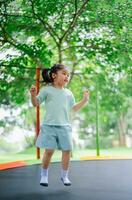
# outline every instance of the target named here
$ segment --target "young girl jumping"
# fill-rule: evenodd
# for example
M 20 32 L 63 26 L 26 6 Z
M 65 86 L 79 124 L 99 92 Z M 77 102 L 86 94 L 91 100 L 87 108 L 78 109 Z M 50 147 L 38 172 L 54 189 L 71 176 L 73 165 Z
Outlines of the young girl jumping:
M 89 96 L 88 91 L 85 91 L 83 97 L 81 101 L 75 104 L 75 99 L 71 91 L 65 88 L 69 80 L 69 71 L 67 67 L 61 64 L 55 64 L 52 68 L 43 70 L 42 73 L 43 80 L 47 85 L 41 89 L 38 95 L 37 95 L 35 86 L 32 86 L 30 90 L 31 95 L 31 99 L 33 106 L 37 106 L 43 102 L 45 102 L 45 111 L 46 109 L 44 120 L 41 126 L 39 135 L 36 142 L 36 146 L 40 148 L 44 148 L 45 149 L 42 161 L 40 185 L 44 186 L 48 186 L 48 170 L 51 158 L 53 154 L 55 149 L 59 149 L 62 150 L 62 160 L 61 179 L 64 185 L 69 186 L 72 184 L 68 177 L 69 164 L 70 160 L 70 155 L 72 148 L 72 131 L 70 119 L 70 110 L 77 111 L 87 103 Z

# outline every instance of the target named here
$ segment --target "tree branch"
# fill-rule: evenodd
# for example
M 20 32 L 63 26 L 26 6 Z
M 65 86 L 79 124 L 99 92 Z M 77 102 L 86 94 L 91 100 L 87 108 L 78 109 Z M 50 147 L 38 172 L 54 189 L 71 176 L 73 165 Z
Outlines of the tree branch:
M 5 13 L 1 13 L 2 16 L 7 17 L 19 17 L 23 18 L 22 17 L 31 19 L 35 19 L 31 16 L 23 15 L 18 14 L 14 14 L 10 13 L 12 14 Z
M 99 49 L 97 45 L 92 45 L 88 46 L 82 45 L 78 45 L 74 46 L 70 46 L 63 49 L 60 51 L 64 51 L 71 48 L 88 48 Z
M 77 2 L 78 4 L 77 0 L 75 0 L 75 13 L 77 13 L 77 9 L 78 7 Z
M 70 34 L 68 33 L 72 31 L 75 25 L 78 18 L 82 13 L 89 0 L 86 0 L 78 11 L 76 10 L 77 8 L 75 5 L 75 13 L 72 21 L 69 25 L 68 29 L 67 29 L 61 38 L 61 42 L 65 37 L 67 37 L 68 34 Z M 77 4 L 77 1 L 74 2 Z
M 75 68 L 78 63 L 76 62 L 74 62 L 73 65 L 71 73 L 70 79 L 68 83 L 69 86 L 74 76 L 75 72 Z
M 20 44 L 6 32 L 5 28 L 0 24 L 4 37 L 4 39 L 5 43 L 9 43 L 10 45 L 14 47 L 18 50 L 19 50 L 24 53 L 28 55 L 38 66 L 42 66 L 42 65 L 41 61 L 34 57 L 30 55 L 19 47 Z
M 58 45 L 58 41 L 57 40 L 58 38 L 59 40 L 58 36 L 51 26 L 46 22 L 37 14 L 36 14 L 34 6 L 34 4 L 33 0 L 30 0 L 33 14 L 35 18 L 39 20 L 44 26 L 50 35 L 54 40 L 57 45 Z M 57 39 L 56 38 L 57 36 Z

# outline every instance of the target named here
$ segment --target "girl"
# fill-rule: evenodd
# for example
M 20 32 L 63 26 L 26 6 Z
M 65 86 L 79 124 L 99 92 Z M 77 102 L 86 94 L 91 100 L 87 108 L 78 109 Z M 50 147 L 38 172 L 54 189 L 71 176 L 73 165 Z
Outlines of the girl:
M 55 64 L 52 68 L 48 69 L 44 69 L 42 72 L 42 76 L 44 81 L 47 85 L 41 89 L 39 94 L 37 96 L 35 86 L 32 86 L 30 90 L 31 95 L 31 99 L 33 106 L 37 106 L 43 102 L 45 102 L 45 107 L 46 111 L 43 123 L 42 123 L 39 135 L 36 142 L 36 146 L 40 148 L 44 148 L 45 150 L 42 161 L 41 176 L 40 185 L 44 186 L 48 186 L 48 170 L 51 158 L 54 152 L 57 148 L 62 150 L 62 160 L 61 179 L 64 185 L 68 186 L 72 185 L 68 177 L 68 171 L 69 167 L 70 155 L 72 148 L 72 130 L 70 120 L 70 114 L 71 108 L 74 112 L 78 110 L 87 103 L 89 96 L 89 92 L 85 91 L 82 99 L 80 102 L 76 103 L 73 95 L 71 91 L 65 87 L 69 80 L 69 72 L 67 67 L 61 64 Z

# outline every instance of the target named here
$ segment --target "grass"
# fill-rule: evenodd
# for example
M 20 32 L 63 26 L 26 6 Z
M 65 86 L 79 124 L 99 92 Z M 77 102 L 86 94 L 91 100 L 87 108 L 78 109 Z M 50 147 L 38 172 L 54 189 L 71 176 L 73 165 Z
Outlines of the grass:
M 13 154 L 9 153 L 3 154 L 0 155 L 0 163 L 12 162 L 15 161 L 20 160 L 25 161 L 29 164 L 34 164 L 41 163 L 41 159 L 37 159 L 36 158 L 36 148 L 34 147 L 27 149 L 24 151 L 19 153 Z M 126 157 L 128 156 L 132 156 L 132 149 L 130 148 L 112 148 L 110 149 L 101 149 L 100 151 L 100 155 L 103 156 L 122 156 Z M 80 157 L 85 156 L 96 156 L 96 150 L 94 149 L 76 149 L 72 152 L 72 156 L 71 160 L 80 160 Z M 55 151 L 55 152 L 52 158 L 52 162 L 57 162 L 61 160 L 61 151 Z M 41 149 L 41 158 L 42 158 L 43 151 Z

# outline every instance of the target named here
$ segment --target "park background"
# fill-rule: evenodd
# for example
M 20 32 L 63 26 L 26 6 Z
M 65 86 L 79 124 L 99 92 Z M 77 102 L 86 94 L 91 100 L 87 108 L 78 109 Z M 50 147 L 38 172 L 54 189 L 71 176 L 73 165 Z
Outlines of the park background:
M 36 84 L 36 68 L 49 68 L 55 63 L 62 63 L 70 67 L 71 73 L 70 81 L 67 87 L 74 93 L 77 102 L 81 99 L 85 89 L 89 89 L 90 97 L 88 105 L 72 116 L 73 135 L 74 149 L 72 155 L 73 160 L 79 159 L 83 156 L 94 156 L 98 155 L 132 157 L 132 78 L 131 55 L 131 16 L 132 6 L 130 0 L 103 0 L 99 1 L 95 0 L 36 0 L 9 0 L 0 2 L 0 163 L 17 160 L 27 160 L 30 162 L 41 162 L 36 159 L 36 150 L 34 146 L 35 140 L 36 111 L 31 104 L 29 90 L 32 84 Z M 58 150 L 53 158 L 53 162 L 60 160 L 60 153 Z M 43 104 L 41 110 L 41 121 L 44 114 Z

